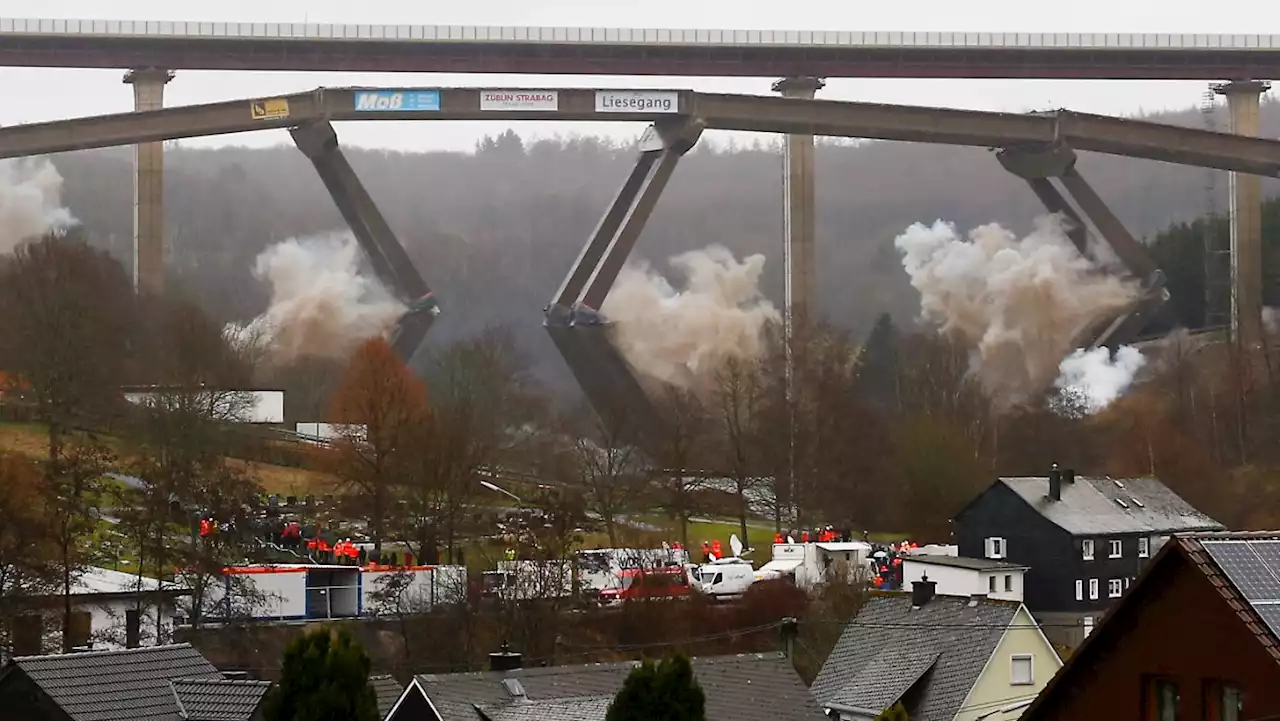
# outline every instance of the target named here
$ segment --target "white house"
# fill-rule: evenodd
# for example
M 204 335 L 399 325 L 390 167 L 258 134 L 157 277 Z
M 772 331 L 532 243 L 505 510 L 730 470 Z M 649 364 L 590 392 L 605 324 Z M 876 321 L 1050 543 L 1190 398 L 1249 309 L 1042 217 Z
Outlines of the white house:
M 132 646 L 168 643 L 172 636 L 177 598 L 187 593 L 168 584 L 161 585 L 158 581 L 130 573 L 90 566 L 73 579 L 71 590 L 72 614 L 71 625 L 73 646 L 103 650 L 117 650 Z M 22 624 L 26 627 L 22 632 L 15 629 L 13 643 L 15 649 L 36 654 L 54 650 L 61 645 L 62 595 L 54 590 L 45 595 L 23 599 Z M 40 648 L 26 648 L 37 644 Z
M 1024 575 L 1028 567 L 998 560 L 936 555 L 912 555 L 903 556 L 903 588 L 912 588 L 912 583 L 926 579 L 937 583 L 937 594 L 947 596 L 974 596 L 983 595 L 993 599 L 1023 602 Z

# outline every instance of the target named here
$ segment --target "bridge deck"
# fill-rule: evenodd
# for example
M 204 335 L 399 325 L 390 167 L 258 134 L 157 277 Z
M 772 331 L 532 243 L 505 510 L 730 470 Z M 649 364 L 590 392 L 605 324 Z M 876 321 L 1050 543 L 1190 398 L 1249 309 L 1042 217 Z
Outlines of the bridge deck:
M 483 108 L 482 96 L 495 90 L 475 88 L 434 89 L 323 88 L 305 93 L 21 125 L 0 128 L 0 157 L 12 157 L 294 126 L 312 120 L 481 120 L 652 121 L 674 115 L 694 115 L 704 119 L 707 128 L 849 137 L 1000 148 L 1060 142 L 1080 150 L 1280 177 L 1280 141 L 1184 128 L 1148 122 L 1060 111 L 1049 114 L 1019 114 L 866 103 L 698 93 L 692 91 L 559 89 L 540 90 L 544 109 L 527 109 L 538 102 Z M 425 98 L 415 110 L 356 108 L 361 93 L 385 100 L 396 94 Z M 605 109 L 601 99 L 631 97 L 667 101 L 644 110 Z
M 115 68 L 160 67 L 171 69 L 423 72 L 701 76 L 946 77 L 993 78 L 1232 79 L 1280 77 L 1280 34 L 830 31 L 489 26 L 260 23 L 0 18 L 0 66 Z

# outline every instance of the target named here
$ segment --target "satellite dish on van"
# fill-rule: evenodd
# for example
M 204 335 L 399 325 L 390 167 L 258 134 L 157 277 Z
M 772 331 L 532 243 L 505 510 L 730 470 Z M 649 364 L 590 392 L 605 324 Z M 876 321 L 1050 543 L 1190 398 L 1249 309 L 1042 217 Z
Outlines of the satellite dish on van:
M 796 543 L 794 539 L 790 534 L 786 538 L 786 543 L 789 544 L 794 544 Z
M 730 546 L 733 556 L 737 557 L 741 555 L 743 550 L 743 545 L 740 539 L 735 534 L 731 534 L 730 541 Z

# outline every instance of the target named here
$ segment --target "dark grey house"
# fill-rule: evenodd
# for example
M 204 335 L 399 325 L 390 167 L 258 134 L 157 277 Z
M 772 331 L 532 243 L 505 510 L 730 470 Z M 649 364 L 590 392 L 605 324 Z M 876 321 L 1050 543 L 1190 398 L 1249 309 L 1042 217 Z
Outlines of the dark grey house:
M 612 663 L 501 670 L 483 672 L 417 676 L 405 690 L 386 721 L 604 721 L 608 706 L 637 662 Z M 695 676 L 706 694 L 707 721 L 821 721 L 826 718 L 784 655 L 775 653 L 693 658 L 692 663 Z
M 188 643 L 123 650 L 12 658 L 0 671 L 0 721 L 258 721 L 260 703 L 270 687 L 269 681 L 228 680 Z
M 1159 547 L 1174 533 L 1224 530 L 1222 524 L 1206 516 L 1154 478 L 1123 479 L 1078 477 L 1069 469 L 1054 470 L 1046 477 L 1001 478 L 954 517 L 954 532 L 960 555 L 1006 561 L 1030 567 L 1024 578 L 1024 601 L 1053 641 L 1074 647 L 1087 635 L 1103 613 L 1122 595 Z

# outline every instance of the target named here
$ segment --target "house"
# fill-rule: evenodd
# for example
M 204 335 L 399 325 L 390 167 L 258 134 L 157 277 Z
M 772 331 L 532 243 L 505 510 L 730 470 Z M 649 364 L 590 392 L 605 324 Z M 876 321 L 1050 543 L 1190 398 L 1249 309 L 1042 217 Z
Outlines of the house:
M 188 591 L 139 575 L 91 566 L 73 578 L 71 593 L 73 646 L 105 650 L 120 649 L 171 639 L 178 599 Z M 63 596 L 51 593 L 22 599 L 22 608 L 16 616 L 18 622 L 13 629 L 13 640 L 16 654 L 35 655 L 54 648 L 46 647 L 46 629 L 61 629 Z
M 916 581 L 910 593 L 881 593 L 869 598 L 841 636 L 811 687 L 814 697 L 832 719 L 867 721 L 900 702 L 914 721 L 1006 721 L 1017 718 L 1061 665 L 1060 659 L 1022 603 L 985 598 L 937 595 L 933 581 Z
M 1024 719 L 1042 720 L 1091 718 L 1240 720 L 1280 718 L 1280 532 L 1183 534 L 1168 542 L 1027 711 Z
M 405 689 L 390 675 L 374 675 L 369 677 L 369 684 L 374 688 L 377 699 L 380 719 L 385 719 Z
M 1154 552 L 1173 533 L 1224 530 L 1222 525 L 1197 510 L 1154 478 L 1121 479 L 1076 477 L 1072 470 L 1053 468 L 1047 477 L 1001 478 L 958 513 L 953 524 L 960 555 L 1006 561 L 1029 567 L 1025 575 L 1024 602 L 1044 626 L 1051 640 L 1074 648 L 1110 605 L 1123 594 Z
M 534 668 L 519 668 L 520 654 L 492 654 L 494 670 L 485 672 L 416 676 L 404 692 L 385 721 L 599 721 L 604 721 L 608 706 L 638 662 L 626 662 Z M 783 653 L 764 653 L 692 658 L 693 671 L 706 696 L 707 721 L 822 721 L 825 717 Z
M 936 594 L 946 596 L 967 596 L 985 595 L 991 599 L 1019 602 L 1023 601 L 1024 576 L 1028 567 L 1001 560 L 920 554 L 907 554 L 902 557 L 903 588 L 911 588 L 914 581 L 929 580 L 936 583 Z
M 270 685 L 267 681 L 228 680 L 188 643 L 117 651 L 103 651 L 13 658 L 0 669 L 0 721 L 104 721 L 111 718 L 133 721 L 258 721 L 258 708 Z

